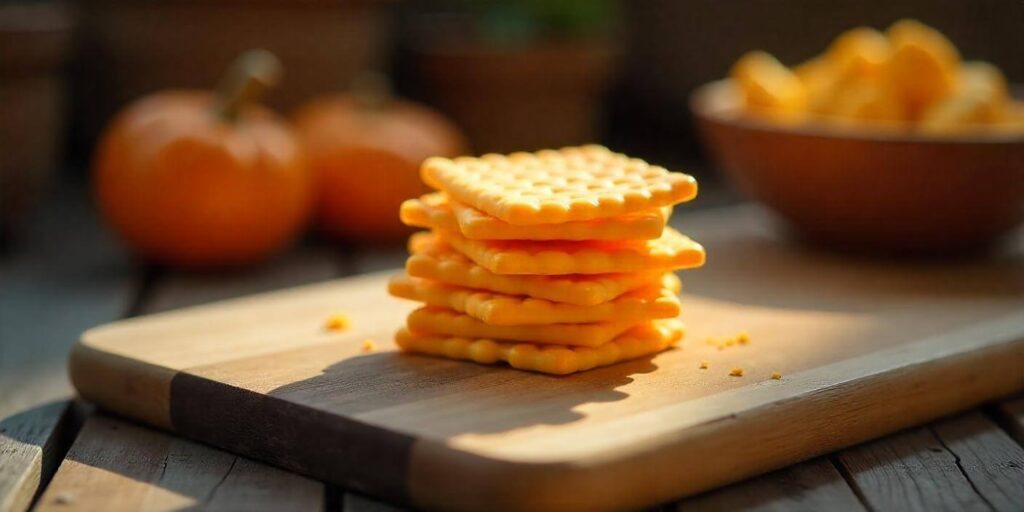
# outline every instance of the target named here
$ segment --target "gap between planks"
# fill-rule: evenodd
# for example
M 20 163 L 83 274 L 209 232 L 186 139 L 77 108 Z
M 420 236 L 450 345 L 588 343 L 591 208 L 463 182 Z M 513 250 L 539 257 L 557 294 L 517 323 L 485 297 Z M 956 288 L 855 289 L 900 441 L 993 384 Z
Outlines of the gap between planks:
M 871 510 L 935 511 L 939 510 L 1020 511 L 1024 502 L 1024 449 L 981 411 L 975 410 L 891 435 L 838 452 L 833 457 L 842 472 L 863 502 Z

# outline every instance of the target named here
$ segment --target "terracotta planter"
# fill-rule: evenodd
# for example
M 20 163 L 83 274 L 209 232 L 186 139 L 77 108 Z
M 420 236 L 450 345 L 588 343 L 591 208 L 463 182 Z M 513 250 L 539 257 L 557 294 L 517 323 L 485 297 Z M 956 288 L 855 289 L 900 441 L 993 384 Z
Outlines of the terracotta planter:
M 416 51 L 423 80 L 434 103 L 465 129 L 476 152 L 504 152 L 555 147 L 591 142 L 598 139 L 601 121 L 601 99 L 607 88 L 614 68 L 614 53 L 606 42 L 548 44 L 521 50 L 499 50 L 464 44 L 434 45 Z
M 12 228 L 18 214 L 40 196 L 60 162 L 60 144 L 65 134 L 63 128 L 64 65 L 69 43 L 71 22 L 63 5 L 55 3 L 35 3 L 26 5 L 0 5 L 0 77 L 0 181 L 0 232 Z
M 157 0 L 142 2 L 126 0 L 91 0 L 81 5 L 82 40 L 81 81 L 76 91 L 82 124 L 79 133 L 84 142 L 91 142 L 112 113 L 128 102 L 148 93 L 164 88 L 211 88 L 217 83 L 225 66 L 245 49 L 264 48 L 275 53 L 285 65 L 284 81 L 266 98 L 270 105 L 285 112 L 317 94 L 346 88 L 355 75 L 368 69 L 379 69 L 387 50 L 388 20 L 383 2 L 351 2 L 266 0 L 255 2 L 224 0 Z

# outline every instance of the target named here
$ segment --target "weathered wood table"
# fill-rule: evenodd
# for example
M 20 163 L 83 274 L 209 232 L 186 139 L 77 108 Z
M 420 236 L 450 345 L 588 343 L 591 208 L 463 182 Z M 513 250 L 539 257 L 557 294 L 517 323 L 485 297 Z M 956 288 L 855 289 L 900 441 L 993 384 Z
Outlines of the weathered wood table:
M 228 275 L 183 274 L 147 267 L 130 260 L 99 225 L 81 187 L 66 187 L 33 220 L 23 241 L 10 249 L 0 261 L 0 512 L 26 510 L 166 510 L 175 509 L 286 510 L 391 510 L 397 507 L 98 412 L 72 399 L 64 368 L 68 349 L 85 328 L 122 317 L 143 314 L 358 273 L 401 266 L 405 258 L 400 250 L 360 250 L 307 244 L 262 267 Z M 1024 511 L 1024 397 L 1011 398 L 679 502 L 666 504 L 660 508 L 694 510 L 973 510 Z

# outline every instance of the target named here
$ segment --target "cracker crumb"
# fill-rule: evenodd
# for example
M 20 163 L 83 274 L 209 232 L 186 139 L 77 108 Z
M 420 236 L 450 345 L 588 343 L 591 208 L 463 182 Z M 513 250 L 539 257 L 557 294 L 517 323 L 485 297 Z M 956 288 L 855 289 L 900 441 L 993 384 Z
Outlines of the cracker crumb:
M 329 316 L 325 323 L 325 329 L 332 331 L 342 331 L 347 329 L 350 327 L 351 321 L 347 315 L 340 313 Z
M 732 376 L 737 377 L 741 377 L 745 374 L 743 368 L 738 367 L 734 367 L 730 372 L 729 375 Z
M 708 369 L 709 365 L 709 362 L 706 360 L 702 360 L 701 362 L 700 360 L 699 368 L 702 369 Z
M 747 331 L 744 330 L 730 337 L 722 338 L 709 337 L 705 340 L 707 345 L 715 346 L 719 350 L 721 350 L 738 345 L 747 345 L 750 341 L 750 336 Z
M 772 372 L 771 377 L 774 380 L 781 380 L 782 376 L 783 375 L 779 372 Z
M 370 353 L 376 351 L 376 342 L 371 339 L 365 339 L 362 344 L 362 353 Z

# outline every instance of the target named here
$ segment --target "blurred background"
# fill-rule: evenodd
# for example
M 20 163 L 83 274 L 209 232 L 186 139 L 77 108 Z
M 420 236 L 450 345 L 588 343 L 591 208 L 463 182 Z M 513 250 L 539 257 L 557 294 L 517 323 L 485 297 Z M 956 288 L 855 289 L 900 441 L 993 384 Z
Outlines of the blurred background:
M 914 17 L 944 32 L 967 57 L 987 60 L 1001 68 L 1011 83 L 1024 82 L 1024 2 L 1013 0 L 919 0 L 885 1 L 839 0 L 647 0 L 632 2 L 601 0 L 416 1 L 232 0 L 76 1 L 25 0 L 0 3 L 0 165 L 5 233 L 18 233 L 19 219 L 61 182 L 84 183 L 99 135 L 114 113 L 141 96 L 167 89 L 212 88 L 239 52 L 262 47 L 277 55 L 285 69 L 279 86 L 265 95 L 265 103 L 285 117 L 313 98 L 348 90 L 368 71 L 389 76 L 392 92 L 438 111 L 465 134 L 467 152 L 508 151 L 593 142 L 698 176 L 704 189 L 713 192 L 717 178 L 709 170 L 694 133 L 687 97 L 698 85 L 725 76 L 733 62 L 748 49 L 761 48 L 774 54 L 785 64 L 795 64 L 819 52 L 841 31 L 862 24 L 882 29 L 901 17 Z

